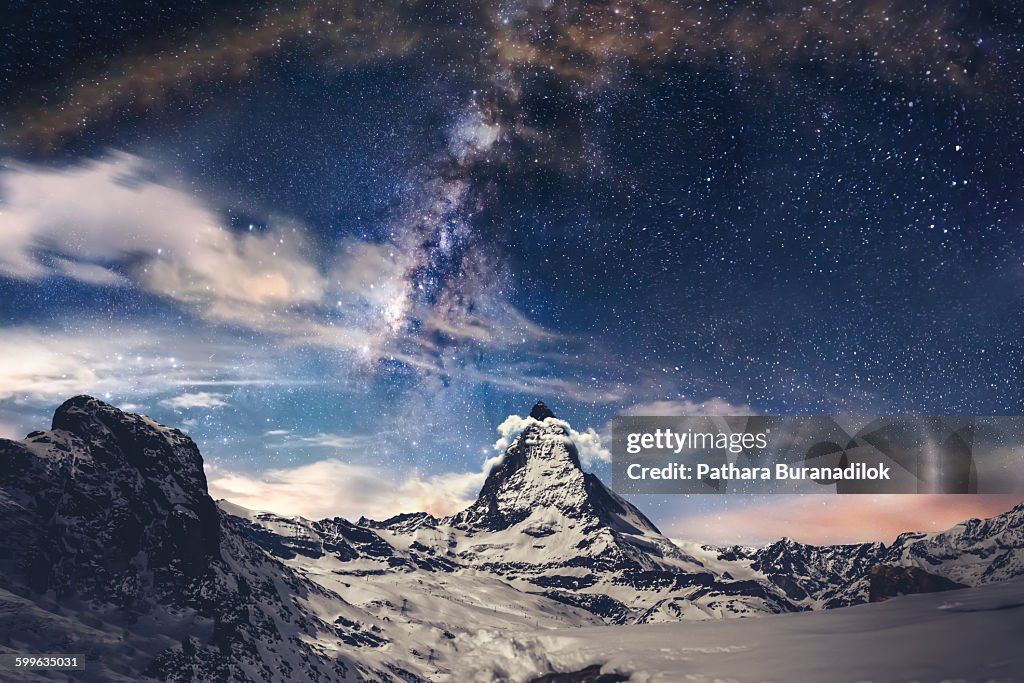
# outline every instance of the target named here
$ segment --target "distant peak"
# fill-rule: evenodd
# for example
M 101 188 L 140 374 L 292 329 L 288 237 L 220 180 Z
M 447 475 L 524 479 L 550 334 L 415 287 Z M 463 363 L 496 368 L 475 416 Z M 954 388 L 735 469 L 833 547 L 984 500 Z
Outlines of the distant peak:
M 543 401 L 537 401 L 531 410 L 529 416 L 534 419 L 539 420 L 543 420 L 547 418 L 554 418 L 555 414 L 551 410 Z

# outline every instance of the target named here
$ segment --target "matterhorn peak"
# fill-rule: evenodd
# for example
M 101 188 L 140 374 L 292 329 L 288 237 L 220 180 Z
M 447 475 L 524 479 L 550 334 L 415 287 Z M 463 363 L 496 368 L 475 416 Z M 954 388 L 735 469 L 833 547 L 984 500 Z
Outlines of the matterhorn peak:
M 568 424 L 558 419 L 544 402 L 539 401 L 533 406 L 528 418 L 522 419 L 522 431 L 508 446 L 502 458 L 490 471 L 475 503 L 451 519 L 454 525 L 491 529 L 504 529 L 540 514 L 542 510 L 553 510 L 572 518 L 599 517 L 609 510 L 617 515 L 624 512 L 618 499 L 593 475 L 582 471 L 577 447 L 573 442 Z
M 555 418 L 555 415 L 551 409 L 542 401 L 538 400 L 529 413 L 529 417 L 541 421 L 548 418 Z

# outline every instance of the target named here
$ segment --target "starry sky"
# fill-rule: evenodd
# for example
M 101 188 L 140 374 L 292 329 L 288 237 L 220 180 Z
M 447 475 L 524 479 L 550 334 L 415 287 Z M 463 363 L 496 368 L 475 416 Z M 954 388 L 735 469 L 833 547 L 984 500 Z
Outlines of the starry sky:
M 618 414 L 1021 414 L 1024 409 L 1024 105 L 1024 11 L 1011 3 L 846 1 L 686 3 L 660 0 L 443 2 L 76 2 L 51 4 L 14 1 L 0 45 L 0 435 L 14 437 L 46 425 L 55 406 L 74 393 L 88 393 L 187 431 L 203 449 L 213 495 L 286 513 L 380 517 L 418 509 L 449 513 L 474 497 L 488 465 L 538 398 L 571 423 L 585 466 L 609 481 L 608 424 Z M 784 535 L 815 541 L 882 539 L 907 528 L 941 528 L 963 517 L 1005 510 L 1013 501 L 983 497 L 637 497 L 633 500 L 668 533 L 721 542 L 760 542 Z

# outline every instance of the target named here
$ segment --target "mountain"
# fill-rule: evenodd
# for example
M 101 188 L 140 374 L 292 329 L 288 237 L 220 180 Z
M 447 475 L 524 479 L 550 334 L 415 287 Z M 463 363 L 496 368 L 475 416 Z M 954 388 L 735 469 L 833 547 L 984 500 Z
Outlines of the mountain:
M 868 598 L 868 578 L 871 567 L 878 563 L 885 546 L 880 543 L 871 543 L 825 546 L 814 546 L 784 538 L 763 547 L 755 548 L 741 546 L 721 547 L 706 545 L 699 546 L 704 554 L 706 564 L 729 576 L 748 576 L 782 595 L 790 606 L 789 611 L 836 608 L 866 602 Z M 689 544 L 678 542 L 685 547 Z
M 245 534 L 241 520 L 220 510 L 208 494 L 200 453 L 190 438 L 141 416 L 128 414 L 94 399 L 80 395 L 57 408 L 50 430 L 33 432 L 22 442 L 0 440 L 0 635 L 3 651 L 84 653 L 88 665 L 80 680 L 137 680 L 140 674 L 166 680 L 287 680 L 334 681 L 394 680 L 346 654 L 387 644 L 344 599 L 286 567 Z M 378 667 L 387 673 L 389 662 L 381 661 Z M 329 610 L 313 609 L 316 604 L 330 605 Z
M 525 420 L 523 428 L 488 475 L 477 500 L 464 511 L 444 519 L 405 516 L 376 524 L 363 519 L 396 548 L 441 547 L 455 565 L 496 574 L 523 592 L 532 592 L 581 608 L 617 624 L 669 609 L 666 600 L 679 601 L 688 618 L 713 618 L 788 611 L 793 607 L 783 598 L 753 581 L 742 581 L 711 572 L 698 560 L 682 551 L 658 530 L 638 509 L 606 487 L 594 474 L 583 472 L 567 423 L 558 419 L 543 402 L 538 402 Z
M 799 609 L 826 609 L 863 603 L 871 600 L 872 570 L 878 567 L 915 569 L 902 574 L 917 576 L 901 592 L 911 592 L 909 587 L 916 585 L 922 587 L 912 592 L 923 592 L 925 586 L 973 586 L 1010 579 L 1024 574 L 1024 502 L 1004 513 L 988 519 L 970 519 L 942 532 L 924 533 L 903 533 L 889 546 L 879 543 L 824 546 L 813 546 L 785 539 L 760 548 L 700 546 L 715 560 L 720 571 L 732 573 L 753 570 L 759 579 L 776 587 Z M 947 581 L 924 580 L 921 572 Z
M 471 570 L 494 574 L 519 592 L 548 598 L 585 610 L 609 623 L 647 623 L 724 618 L 841 607 L 868 602 L 871 596 L 871 569 L 878 565 L 911 566 L 926 544 L 931 550 L 928 572 L 947 577 L 940 565 L 970 567 L 980 576 L 1015 576 L 1013 558 L 1024 557 L 1017 525 L 996 517 L 977 526 L 975 537 L 950 540 L 940 535 L 905 534 L 890 549 L 880 543 L 812 547 L 786 538 L 761 548 L 722 547 L 670 541 L 639 510 L 603 485 L 597 477 L 583 471 L 567 425 L 543 403 L 537 403 L 524 421 L 522 430 L 490 472 L 476 501 L 461 512 L 442 520 L 423 513 L 403 514 L 381 522 L 361 518 L 356 526 L 374 532 L 395 566 L 445 566 L 447 570 Z M 987 541 L 1006 548 L 991 564 L 977 546 Z M 973 586 L 961 571 L 950 579 Z M 908 583 L 922 590 L 934 584 L 926 581 Z M 916 551 L 901 550 L 912 540 L 919 543 Z
M 758 549 L 670 541 L 640 511 L 582 468 L 567 424 L 538 402 L 470 507 L 446 519 L 415 512 L 383 520 L 307 519 L 253 511 L 209 497 L 199 448 L 184 433 L 81 395 L 58 407 L 50 430 L 30 433 L 23 441 L 0 440 L 0 652 L 80 652 L 90 664 L 77 680 L 291 680 L 334 681 L 519 680 L 556 669 L 536 635 L 618 624 L 651 624 L 818 610 L 876 601 L 911 592 L 928 592 L 1002 581 L 1024 573 L 1024 504 L 990 520 L 970 520 L 939 534 L 903 534 L 891 545 L 810 546 L 785 539 Z M 590 661 L 580 662 L 578 681 L 597 675 Z
M 973 519 L 965 521 L 943 532 L 923 533 L 903 533 L 884 551 L 881 561 L 887 564 L 917 567 L 960 583 L 974 585 L 1006 580 L 1024 574 L 1024 502 L 1007 512 L 988 519 Z

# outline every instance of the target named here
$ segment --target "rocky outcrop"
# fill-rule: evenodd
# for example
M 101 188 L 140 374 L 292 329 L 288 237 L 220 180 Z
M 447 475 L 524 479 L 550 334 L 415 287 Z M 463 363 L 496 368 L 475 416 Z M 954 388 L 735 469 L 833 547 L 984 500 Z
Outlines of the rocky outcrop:
M 882 601 L 902 595 L 939 592 L 966 588 L 967 586 L 938 575 L 929 573 L 916 567 L 902 567 L 879 564 L 872 567 L 870 571 L 869 592 L 868 601 L 873 603 Z
M 179 431 L 163 427 L 143 417 L 125 413 L 95 399 L 81 395 L 67 401 L 56 410 L 51 430 L 33 432 L 22 442 L 0 440 L 0 485 L 5 493 L 5 513 L 0 520 L 0 534 L 19 542 L 4 544 L 18 552 L 0 557 L 5 574 L 22 578 L 34 591 L 112 599 L 123 607 L 130 610 L 147 582 L 170 598 L 180 594 L 187 583 L 209 573 L 212 563 L 220 559 L 220 514 L 207 492 L 201 456 L 194 442 Z

